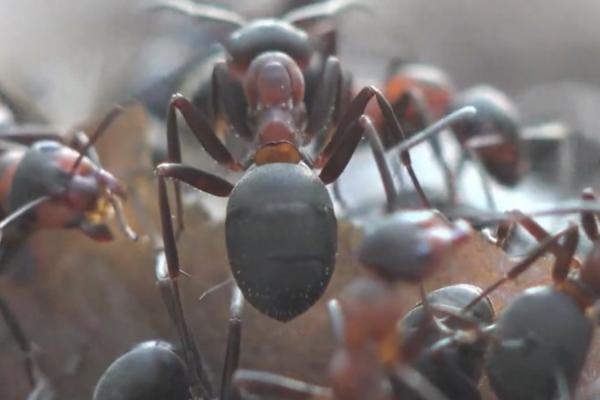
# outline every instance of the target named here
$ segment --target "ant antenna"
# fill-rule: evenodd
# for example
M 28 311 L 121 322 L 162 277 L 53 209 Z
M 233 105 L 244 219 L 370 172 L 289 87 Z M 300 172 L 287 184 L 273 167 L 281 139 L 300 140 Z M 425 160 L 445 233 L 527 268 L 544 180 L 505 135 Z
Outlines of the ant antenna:
M 102 120 L 89 140 L 79 151 L 79 155 L 75 162 L 71 168 L 69 175 L 72 179 L 78 167 L 82 161 L 84 156 L 85 156 L 102 134 L 104 134 L 118 116 L 119 116 L 125 111 L 123 107 L 119 105 L 112 108 L 106 115 Z
M 206 20 L 216 22 L 220 22 L 232 25 L 236 28 L 240 28 L 248 23 L 247 19 L 235 12 L 218 7 L 205 4 L 201 4 L 186 0 L 160 0 L 150 4 L 147 8 L 151 11 L 163 9 L 177 12 L 186 16 L 201 20 Z
M 354 9 L 359 9 L 365 12 L 371 12 L 371 10 L 362 0 L 331 0 L 308 5 L 294 9 L 283 15 L 281 18 L 287 22 L 295 25 L 305 23 L 312 20 L 318 20 L 332 18 L 347 11 Z

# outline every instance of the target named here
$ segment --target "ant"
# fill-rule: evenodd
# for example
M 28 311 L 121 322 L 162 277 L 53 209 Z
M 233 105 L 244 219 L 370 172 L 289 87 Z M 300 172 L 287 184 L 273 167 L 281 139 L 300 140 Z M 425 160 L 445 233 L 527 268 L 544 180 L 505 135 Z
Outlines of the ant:
M 183 81 L 179 89 L 184 93 L 190 92 L 190 102 L 214 129 L 218 136 L 232 145 L 241 143 L 231 141 L 232 135 L 225 135 L 231 131 L 236 134 L 234 139 L 240 135 L 246 139 L 252 136 L 247 127 L 235 122 L 246 120 L 248 106 L 240 80 L 223 72 L 219 74 L 221 83 L 217 89 L 217 73 L 210 74 L 216 63 L 225 63 L 231 53 L 237 58 L 249 57 L 246 62 L 255 54 L 268 49 L 282 51 L 288 54 L 294 54 L 295 59 L 303 61 L 300 66 L 305 83 L 305 103 L 308 113 L 312 115 L 312 109 L 328 103 L 318 100 L 323 93 L 319 88 L 321 82 L 338 78 L 332 76 L 322 77 L 328 57 L 337 53 L 337 34 L 331 20 L 344 12 L 354 9 L 369 10 L 364 3 L 354 0 L 330 0 L 293 9 L 276 18 L 261 18 L 250 21 L 243 16 L 232 11 L 206 4 L 177 0 L 175 1 L 158 1 L 150 6 L 151 10 L 167 9 L 197 19 L 220 23 L 231 27 L 236 30 L 230 34 L 226 48 L 212 48 L 207 57 L 196 57 L 173 74 Z M 352 79 L 349 73 L 342 71 L 342 77 L 345 96 L 338 96 L 337 103 L 343 103 L 349 98 Z M 200 81 L 196 87 L 190 88 L 195 83 L 187 82 L 188 78 L 179 76 L 187 74 Z M 139 96 L 144 103 L 156 96 L 152 93 L 143 93 Z M 333 118 L 337 119 L 344 108 L 344 103 L 334 110 Z M 148 105 L 153 112 L 162 116 L 163 112 L 158 113 L 153 103 Z M 193 67 L 200 62 L 201 66 Z
M 402 291 L 397 288 L 396 282 L 417 283 L 443 265 L 444 257 L 468 237 L 470 232 L 464 224 L 450 225 L 433 210 L 417 211 L 401 211 L 372 228 L 371 232 L 366 233 L 358 252 L 359 259 L 370 273 L 366 276 L 358 278 L 343 290 L 338 299 L 330 301 L 329 310 L 337 345 L 330 364 L 330 389 L 263 372 L 243 370 L 236 371 L 234 383 L 253 394 L 275 396 L 279 398 L 358 400 L 370 398 L 381 399 L 396 398 L 408 388 L 420 398 L 429 399 L 446 399 L 445 395 L 421 372 L 411 364 L 419 358 L 425 344 L 423 337 L 430 327 L 418 322 L 417 334 L 401 339 L 397 327 L 404 313 Z M 387 257 L 376 256 L 377 251 L 387 251 Z M 411 234 L 415 234 L 421 242 L 417 247 Z M 400 253 L 406 257 L 398 262 Z
M 514 280 L 530 266 L 534 260 L 550 250 L 555 256 L 552 272 L 553 285 L 529 288 L 514 298 L 504 309 L 488 331 L 490 336 L 485 364 L 487 375 L 494 391 L 499 399 L 543 399 L 554 398 L 558 395 L 568 399 L 574 391 L 593 337 L 594 321 L 588 315 L 596 306 L 600 290 L 598 277 L 600 248 L 596 215 L 593 205 L 586 210 L 585 206 L 580 208 L 583 229 L 593 242 L 592 248 L 582 263 L 574 257 L 579 238 L 578 225 L 572 224 L 552 236 L 528 215 L 515 211 L 509 214 L 510 220 L 520 224 L 541 243 L 525 259 L 506 273 L 505 277 L 490 285 L 480 296 L 485 296 L 507 281 Z M 596 198 L 591 191 L 585 190 L 583 194 L 584 204 Z M 462 309 L 466 311 L 476 306 L 482 297 L 478 297 Z M 555 210 L 554 213 L 578 210 L 567 207 L 566 210 Z M 569 274 L 572 265 L 578 266 L 577 270 Z
M 165 399 L 174 400 L 189 400 L 189 395 L 186 365 L 172 344 L 162 341 L 147 341 L 139 344 L 113 362 L 102 375 L 94 389 L 93 400 L 109 400 L 117 398 L 125 400 L 143 399 L 148 400 L 161 400 Z
M 499 183 L 507 187 L 513 187 L 521 181 L 525 173 L 529 171 L 531 162 L 528 149 L 538 142 L 559 141 L 564 139 L 566 130 L 564 127 L 557 132 L 557 124 L 544 124 L 535 127 L 525 126 L 521 123 L 517 107 L 510 98 L 499 90 L 490 86 L 478 86 L 459 92 L 444 71 L 432 65 L 407 63 L 397 60 L 391 63 L 387 73 L 385 94 L 400 119 L 406 127 L 409 135 L 442 115 L 465 106 L 474 106 L 478 111 L 478 117 L 454 123 L 451 130 L 463 149 L 459 165 L 454 170 L 450 167 L 444 156 L 441 145 L 435 137 L 430 140 L 434 155 L 444 174 L 449 199 L 451 203 L 455 203 L 456 196 L 455 177 L 462 173 L 466 160 L 471 157 L 479 171 L 487 200 L 492 209 L 496 207 L 485 171 Z M 384 130 L 384 145 L 393 144 L 398 138 Z M 377 123 L 382 119 L 372 107 L 369 112 Z
M 235 375 L 235 383 L 254 394 L 276 395 L 284 398 L 357 400 L 370 398 L 381 399 L 396 398 L 407 389 L 424 399 L 446 399 L 445 395 L 430 382 L 428 378 L 411 364 L 420 357 L 425 343 L 423 336 L 428 333 L 430 326 L 419 321 L 417 330 L 419 334 L 409 335 L 401 341 L 397 326 L 405 310 L 402 304 L 402 292 L 397 289 L 396 282 L 418 283 L 441 267 L 449 253 L 467 240 L 473 232 L 463 220 L 452 224 L 436 211 L 430 209 L 415 211 L 396 211 L 367 229 L 358 250 L 358 259 L 370 274 L 356 279 L 342 291 L 339 299 L 330 301 L 329 309 L 337 346 L 330 365 L 330 389 L 263 372 L 240 370 Z M 368 138 L 377 144 L 372 147 L 374 154 L 383 154 L 376 149 L 382 145 L 374 129 L 369 128 L 367 132 Z M 378 157 L 381 177 L 385 182 L 392 174 L 384 159 Z M 388 199 L 388 209 L 394 210 L 396 192 L 390 192 Z M 493 310 L 481 306 L 482 314 L 493 314 Z M 462 299 L 458 302 L 463 305 L 473 298 L 472 294 L 467 300 Z M 424 303 L 430 308 L 430 303 L 424 299 Z
M 216 196 L 229 197 L 226 221 L 226 246 L 233 275 L 245 298 L 262 313 L 281 321 L 287 321 L 306 311 L 322 296 L 333 273 L 337 238 L 337 224 L 331 200 L 325 186 L 337 179 L 344 169 L 366 130 L 374 130 L 369 119 L 363 115 L 368 102 L 375 96 L 382 110 L 386 123 L 402 136 L 402 130 L 389 103 L 375 87 L 367 86 L 351 101 L 325 146 L 313 146 L 315 138 L 326 132 L 343 91 L 341 67 L 336 57 L 328 56 L 311 112 L 307 112 L 302 68 L 308 64 L 312 52 L 308 35 L 283 20 L 263 20 L 242 27 L 222 43 L 229 56 L 226 63 L 216 63 L 213 72 L 215 103 L 222 104 L 229 121 L 240 135 L 246 138 L 253 148 L 249 158 L 242 162 L 238 161 L 218 138 L 212 126 L 184 95 L 174 94 L 169 105 L 167 126 L 168 161 L 155 168 L 159 179 L 159 199 L 164 245 L 170 277 L 175 280 L 180 274 L 176 240 L 183 228 L 181 201 L 176 181 L 177 231 L 173 226 L 165 179 L 174 179 Z M 176 112 L 180 112 L 196 137 L 212 158 L 232 171 L 241 171 L 245 174 L 235 185 L 217 176 L 181 163 L 181 152 L 176 120 Z M 230 79 L 241 81 L 248 109 L 242 114 L 229 99 Z M 407 146 L 402 153 L 409 172 L 416 179 L 411 167 Z M 475 111 L 467 110 L 451 116 L 442 126 L 454 118 L 463 118 Z M 312 18 L 321 18 L 309 13 Z
M 83 132 L 76 133 L 70 140 L 48 127 L 21 125 L 0 130 L 0 141 L 4 143 L 4 149 L 0 156 L 0 202 L 2 209 L 0 228 L 2 244 L 1 265 L 8 261 L 26 238 L 38 229 L 75 228 L 94 240 L 101 242 L 112 240 L 113 235 L 104 221 L 114 210 L 121 229 L 129 239 L 136 240 L 137 236 L 125 221 L 121 202 L 126 196 L 126 189 L 111 173 L 101 167 L 96 153 L 92 146 L 122 111 L 122 107 L 115 107 L 103 119 L 89 140 Z

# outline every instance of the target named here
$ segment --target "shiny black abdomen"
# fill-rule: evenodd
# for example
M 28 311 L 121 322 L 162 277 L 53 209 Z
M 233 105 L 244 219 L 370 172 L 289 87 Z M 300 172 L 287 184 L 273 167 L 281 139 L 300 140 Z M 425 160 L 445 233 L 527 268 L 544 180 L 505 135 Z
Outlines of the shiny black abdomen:
M 275 163 L 252 167 L 236 185 L 228 201 L 226 226 L 226 242 L 228 255 L 233 274 L 246 299 L 261 312 L 280 321 L 290 320 L 310 308 L 323 294 L 333 273 L 337 243 L 337 225 L 331 199 L 321 180 L 304 164 Z

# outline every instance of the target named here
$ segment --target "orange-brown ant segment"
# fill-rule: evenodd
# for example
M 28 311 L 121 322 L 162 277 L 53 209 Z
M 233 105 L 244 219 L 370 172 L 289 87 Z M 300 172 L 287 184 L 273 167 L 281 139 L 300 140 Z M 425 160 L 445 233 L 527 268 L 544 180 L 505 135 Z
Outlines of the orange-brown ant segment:
M 404 94 L 412 90 L 419 91 L 426 103 L 431 118 L 436 120 L 444 116 L 455 94 L 455 90 L 448 76 L 441 70 L 432 66 L 417 64 L 409 64 L 401 68 L 389 78 L 384 93 L 386 97 L 393 103 L 400 99 Z M 420 118 L 415 107 L 411 103 L 406 110 L 405 118 L 409 126 L 417 126 Z
M 276 144 L 268 145 L 262 147 L 256 152 L 254 160 L 256 165 L 262 165 L 270 163 L 287 163 L 298 164 L 302 159 L 301 155 L 296 147 L 289 143 L 284 142 Z

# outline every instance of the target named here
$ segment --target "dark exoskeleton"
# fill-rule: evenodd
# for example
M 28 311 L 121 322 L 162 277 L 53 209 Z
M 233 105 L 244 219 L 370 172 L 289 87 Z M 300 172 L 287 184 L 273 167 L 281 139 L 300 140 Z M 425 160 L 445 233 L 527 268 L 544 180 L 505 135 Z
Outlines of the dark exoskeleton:
M 487 330 L 488 344 L 485 361 L 486 372 L 493 389 L 500 400 L 571 398 L 575 391 L 592 340 L 597 313 L 592 312 L 597 306 L 600 290 L 600 246 L 596 215 L 597 206 L 590 201 L 596 199 L 591 191 L 585 189 L 581 209 L 582 227 L 593 242 L 593 246 L 583 263 L 573 257 L 580 237 L 577 224 L 571 224 L 552 236 L 528 215 L 516 211 L 509 214 L 511 220 L 520 224 L 541 243 L 533 251 L 478 297 L 464 307 L 463 311 L 471 310 L 482 299 L 502 284 L 519 276 L 538 258 L 546 252 L 552 252 L 555 258 L 552 270 L 553 285 L 533 287 L 516 296 L 502 311 L 493 325 Z M 574 212 L 580 207 L 567 207 L 565 211 Z M 570 274 L 573 265 L 580 266 Z
M 174 95 L 169 106 L 167 129 L 169 162 L 157 166 L 165 246 L 168 264 L 173 278 L 179 275 L 175 240 L 182 226 L 180 195 L 176 186 L 178 233 L 173 230 L 165 188 L 164 178 L 171 178 L 217 196 L 230 196 L 226 224 L 226 245 L 234 276 L 246 299 L 263 313 L 280 320 L 288 320 L 304 312 L 322 295 L 333 272 L 336 243 L 336 224 L 332 204 L 323 184 L 334 182 L 344 169 L 365 130 L 373 130 L 369 119 L 363 113 L 368 102 L 375 96 L 387 123 L 400 137 L 402 131 L 390 105 L 375 87 L 365 87 L 346 107 L 338 123 L 332 123 L 332 115 L 340 111 L 341 98 L 347 96 L 339 62 L 335 56 L 328 56 L 310 110 L 306 102 L 303 69 L 308 65 L 314 52 L 307 35 L 287 21 L 273 20 L 260 20 L 236 30 L 223 44 L 227 52 L 227 62 L 215 64 L 213 74 L 213 102 L 238 134 L 247 140 L 252 149 L 247 160 L 236 160 L 215 134 L 214 128 L 189 100 L 180 95 Z M 181 113 L 191 130 L 212 158 L 232 171 L 245 171 L 244 175 L 235 186 L 222 178 L 182 164 L 176 121 L 177 110 Z M 332 16 L 321 7 L 320 12 L 291 12 L 293 23 L 300 24 L 305 18 L 320 19 Z M 231 93 L 236 84 L 243 88 L 243 107 L 238 96 Z M 333 131 L 329 141 L 322 139 L 329 131 Z M 403 151 L 409 165 L 408 149 Z M 314 169 L 321 169 L 317 177 Z
M 120 199 L 126 198 L 126 191 L 121 182 L 101 166 L 93 144 L 121 112 L 122 108 L 118 107 L 109 112 L 90 139 L 82 131 L 76 132 L 71 139 L 46 126 L 36 125 L 11 125 L 0 129 L 0 139 L 4 144 L 0 157 L 0 206 L 2 243 L 0 247 L 0 269 L 5 266 L 31 233 L 38 229 L 76 228 L 95 241 L 108 241 L 114 238 L 105 220 L 116 211 L 120 226 L 128 237 L 135 240 L 137 236 L 125 222 Z

